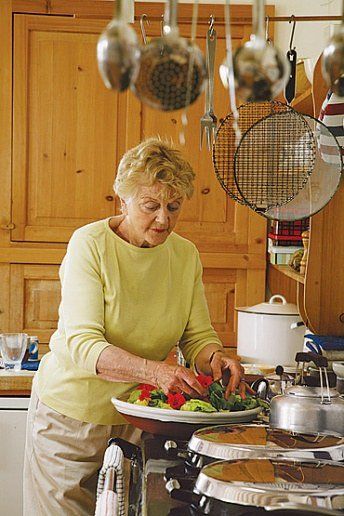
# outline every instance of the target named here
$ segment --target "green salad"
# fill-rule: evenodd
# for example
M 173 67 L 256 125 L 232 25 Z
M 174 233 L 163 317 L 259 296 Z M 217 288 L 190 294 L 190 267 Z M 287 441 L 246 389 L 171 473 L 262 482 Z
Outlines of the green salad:
M 149 384 L 140 384 L 130 395 L 127 401 L 134 404 L 158 408 L 186 411 L 211 413 L 214 412 L 235 412 L 253 409 L 259 407 L 268 408 L 267 402 L 249 394 L 244 399 L 238 394 L 231 394 L 226 400 L 225 395 L 226 388 L 218 381 L 214 382 L 210 376 L 198 375 L 198 379 L 202 385 L 208 387 L 208 395 L 203 399 L 195 399 L 185 394 L 177 393 L 170 393 L 166 395 L 163 391 Z

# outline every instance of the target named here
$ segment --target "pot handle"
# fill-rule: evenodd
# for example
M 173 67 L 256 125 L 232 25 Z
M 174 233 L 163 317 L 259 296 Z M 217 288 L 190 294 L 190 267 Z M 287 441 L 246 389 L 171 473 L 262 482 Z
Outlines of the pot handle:
M 276 304 L 276 300 L 278 299 L 281 300 L 283 305 L 287 304 L 287 302 L 284 296 L 283 295 L 275 294 L 277 295 L 273 295 L 269 300 L 269 304 Z
M 295 357 L 295 361 L 298 363 L 302 362 L 307 363 L 312 362 L 318 367 L 323 367 L 327 368 L 328 366 L 328 362 L 327 358 L 323 356 L 316 353 L 310 352 L 298 352 Z

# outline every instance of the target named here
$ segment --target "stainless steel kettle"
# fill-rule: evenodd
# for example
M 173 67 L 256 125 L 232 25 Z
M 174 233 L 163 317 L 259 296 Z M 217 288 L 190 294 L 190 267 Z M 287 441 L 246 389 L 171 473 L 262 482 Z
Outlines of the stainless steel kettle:
M 323 433 L 344 436 L 344 398 L 334 389 L 330 389 L 327 374 L 327 367 L 328 363 L 326 358 L 320 355 L 313 353 L 297 353 L 296 360 L 300 374 L 297 380 L 298 384 L 286 389 L 284 394 L 273 397 L 271 401 L 270 427 L 277 428 L 293 431 L 300 433 Z M 304 384 L 304 364 L 312 362 L 319 368 L 320 380 L 320 387 L 311 387 Z M 303 364 L 300 371 L 300 363 Z

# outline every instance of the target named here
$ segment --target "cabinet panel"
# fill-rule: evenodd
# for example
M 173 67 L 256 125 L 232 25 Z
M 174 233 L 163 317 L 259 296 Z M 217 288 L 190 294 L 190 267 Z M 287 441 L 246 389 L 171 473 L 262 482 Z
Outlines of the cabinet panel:
M 57 326 L 58 314 L 58 309 L 60 301 L 60 283 L 58 273 L 59 265 L 32 265 L 12 264 L 10 267 L 10 287 L 9 320 L 9 331 L 17 332 L 22 331 L 31 335 L 37 335 L 42 344 L 48 343 L 51 335 L 55 330 Z
M 73 230 L 93 220 L 109 216 L 114 211 L 112 187 L 117 159 L 117 149 L 118 95 L 104 87 L 98 72 L 95 51 L 98 36 L 105 24 L 104 20 L 82 21 L 68 18 L 16 15 L 14 25 L 14 84 L 13 207 L 12 220 L 15 226 L 11 239 L 21 241 L 67 242 Z
M 225 346 L 235 347 L 237 338 L 236 329 L 237 328 L 235 307 L 250 305 L 260 302 L 264 297 L 264 283 L 265 272 L 257 270 L 227 269 L 205 269 L 203 276 L 205 290 L 211 321 L 220 338 Z

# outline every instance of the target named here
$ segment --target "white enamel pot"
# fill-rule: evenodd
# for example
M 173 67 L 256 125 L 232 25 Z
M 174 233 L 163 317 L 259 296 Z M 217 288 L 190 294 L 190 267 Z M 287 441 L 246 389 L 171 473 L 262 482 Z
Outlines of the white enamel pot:
M 288 366 L 295 366 L 295 354 L 303 350 L 304 330 L 304 326 L 296 305 L 287 302 L 283 296 L 279 295 L 273 295 L 269 301 L 249 307 L 236 308 L 238 315 L 238 345 L 237 352 L 243 362 L 269 364 L 275 366 L 279 365 Z

